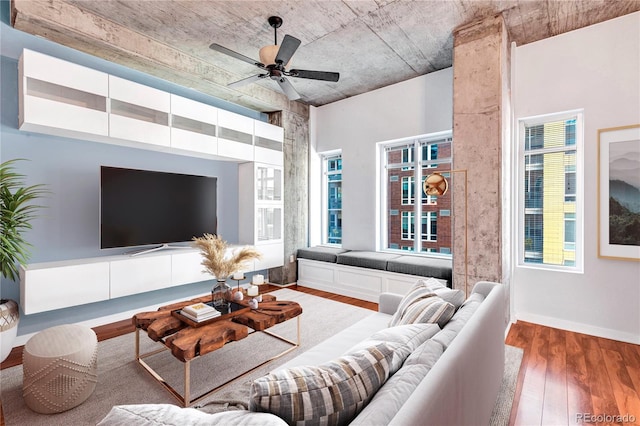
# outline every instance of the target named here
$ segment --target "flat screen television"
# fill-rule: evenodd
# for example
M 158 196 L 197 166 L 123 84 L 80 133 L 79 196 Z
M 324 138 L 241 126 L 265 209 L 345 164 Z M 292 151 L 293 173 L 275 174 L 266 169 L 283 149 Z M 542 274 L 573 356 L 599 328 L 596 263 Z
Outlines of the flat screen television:
M 156 245 L 161 245 L 189 241 L 195 236 L 200 236 L 205 233 L 216 234 L 217 230 L 216 198 L 217 194 L 217 177 L 212 177 L 113 167 L 101 166 L 100 181 L 100 249 Z

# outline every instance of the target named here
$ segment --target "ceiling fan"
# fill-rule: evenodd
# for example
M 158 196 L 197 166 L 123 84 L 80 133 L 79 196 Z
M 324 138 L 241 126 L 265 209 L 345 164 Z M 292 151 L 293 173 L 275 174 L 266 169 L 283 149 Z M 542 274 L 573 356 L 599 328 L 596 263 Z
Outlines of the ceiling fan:
M 290 100 L 295 100 L 301 97 L 286 77 L 293 77 L 334 82 L 337 82 L 339 78 L 339 73 L 333 72 L 293 69 L 287 70 L 288 65 L 291 58 L 301 43 L 300 40 L 289 35 L 285 35 L 280 46 L 277 45 L 277 29 L 282 25 L 283 19 L 277 16 L 272 16 L 268 18 L 269 25 L 274 29 L 275 44 L 262 47 L 259 52 L 260 62 L 215 43 L 212 43 L 209 47 L 214 50 L 251 64 L 256 66 L 262 70 L 259 74 L 251 76 L 229 84 L 227 86 L 237 88 L 265 78 L 269 78 L 277 82 L 283 91 Z

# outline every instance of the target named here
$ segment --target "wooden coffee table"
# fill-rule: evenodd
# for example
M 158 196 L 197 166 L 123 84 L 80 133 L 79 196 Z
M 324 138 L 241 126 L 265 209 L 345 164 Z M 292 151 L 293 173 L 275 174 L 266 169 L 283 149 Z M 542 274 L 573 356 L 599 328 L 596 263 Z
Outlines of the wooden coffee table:
M 256 310 L 249 309 L 247 300 L 237 302 L 233 310 L 213 319 L 197 323 L 181 315 L 181 308 L 199 302 L 210 302 L 212 297 L 206 296 L 161 307 L 156 311 L 139 313 L 133 316 L 132 321 L 136 328 L 135 356 L 137 361 L 181 403 L 186 407 L 209 395 L 228 383 L 297 348 L 300 344 L 300 316 L 302 309 L 298 303 L 289 301 L 277 301 L 274 296 L 263 294 L 263 300 Z M 221 348 L 227 343 L 243 339 L 255 332 L 262 332 L 292 345 L 281 353 L 272 357 L 218 386 L 192 399 L 190 393 L 190 361 L 197 357 L 202 356 Z M 184 396 L 167 383 L 144 359 L 166 350 L 170 350 L 173 356 L 184 364 Z M 293 318 L 297 318 L 297 341 L 293 341 L 268 331 L 266 329 Z M 144 330 L 152 340 L 163 343 L 165 347 L 144 354 L 140 354 L 140 330 Z

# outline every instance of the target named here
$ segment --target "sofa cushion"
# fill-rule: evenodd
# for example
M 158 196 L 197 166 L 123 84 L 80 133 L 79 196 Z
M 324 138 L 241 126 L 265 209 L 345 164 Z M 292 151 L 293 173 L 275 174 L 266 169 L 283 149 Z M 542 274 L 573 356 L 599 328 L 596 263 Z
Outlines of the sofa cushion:
M 251 386 L 249 410 L 259 412 L 270 412 L 284 419 L 287 423 L 300 425 L 309 424 L 347 424 L 359 413 L 388 378 L 390 365 L 394 350 L 386 342 L 336 359 L 320 366 L 306 366 L 278 370 L 266 376 L 256 379 Z
M 387 425 L 425 377 L 443 352 L 442 346 L 436 342 L 428 340 L 409 356 L 400 370 L 387 380 L 370 402 L 350 425 Z
M 379 252 L 359 251 L 348 251 L 350 252 L 342 253 L 337 255 L 337 263 L 347 265 L 353 266 L 373 269 L 386 270 L 388 261 L 399 257 L 399 255 Z
M 314 247 L 306 248 L 302 248 L 297 250 L 297 257 L 312 260 L 328 262 L 335 263 L 337 260 L 337 255 L 349 251 L 341 248 L 333 247 L 316 246 Z
M 280 368 L 287 368 L 310 365 L 319 365 L 333 360 L 347 353 L 355 344 L 381 330 L 387 329 L 391 315 L 375 312 L 349 326 L 318 344 L 281 365 Z
M 450 321 L 446 324 L 440 332 L 433 336 L 433 340 L 439 342 L 446 350 L 456 336 L 468 321 L 480 305 L 483 298 L 481 295 L 476 296 L 472 295 L 453 316 Z
M 394 272 L 425 277 L 433 277 L 443 279 L 448 283 L 452 283 L 452 260 L 430 257 L 403 255 L 399 257 L 388 261 L 387 268 L 388 272 Z
M 392 327 L 379 331 L 357 344 L 345 353 L 348 354 L 382 343 L 388 343 L 394 350 L 394 355 L 391 362 L 390 371 L 390 375 L 393 375 L 403 364 L 407 358 L 411 354 L 426 341 L 440 331 L 439 325 L 431 324 L 421 323 L 423 324 L 409 324 Z
M 394 315 L 389 326 L 394 326 L 406 324 L 423 323 L 437 323 L 441 328 L 445 326 L 455 312 L 455 307 L 450 303 L 445 301 L 437 296 L 433 296 L 422 298 L 412 303 L 398 316 Z

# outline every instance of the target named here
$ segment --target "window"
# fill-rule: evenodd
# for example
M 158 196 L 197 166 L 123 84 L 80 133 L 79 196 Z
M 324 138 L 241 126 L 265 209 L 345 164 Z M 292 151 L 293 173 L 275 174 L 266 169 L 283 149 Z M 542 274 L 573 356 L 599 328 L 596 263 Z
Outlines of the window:
M 342 162 L 341 153 L 328 154 L 323 156 L 323 190 L 324 194 L 323 199 L 323 244 L 341 245 L 342 233 Z
M 381 144 L 381 164 L 383 183 L 380 211 L 382 227 L 380 246 L 380 250 L 406 250 L 418 253 L 441 253 L 450 254 L 452 228 L 451 207 L 451 191 L 443 196 L 427 196 L 422 189 L 424 179 L 434 171 L 451 171 L 451 132 L 438 134 Z M 450 174 L 444 173 L 447 179 L 451 179 Z
M 414 176 L 403 176 L 402 179 L 402 205 L 409 205 L 414 204 L 414 195 L 413 197 L 414 189 Z
M 422 212 L 422 241 L 436 241 L 437 231 L 437 214 L 434 210 L 429 212 Z M 423 249 L 424 252 L 429 250 Z
M 581 177 L 582 113 L 571 113 L 520 120 L 519 125 L 520 132 L 519 177 L 520 186 L 519 231 L 519 265 L 536 265 L 540 267 L 580 270 L 582 253 L 581 240 L 582 195 L 580 187 Z
M 413 240 L 414 236 L 414 229 L 415 229 L 413 217 L 413 212 L 404 211 L 402 214 L 402 240 Z

